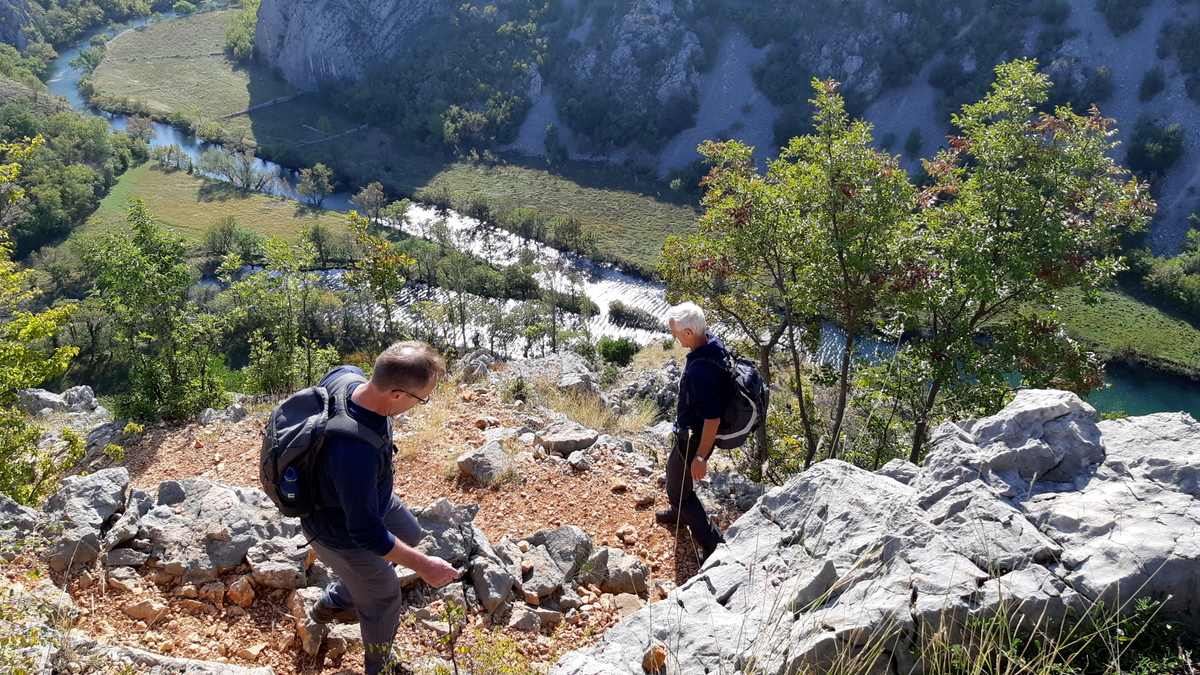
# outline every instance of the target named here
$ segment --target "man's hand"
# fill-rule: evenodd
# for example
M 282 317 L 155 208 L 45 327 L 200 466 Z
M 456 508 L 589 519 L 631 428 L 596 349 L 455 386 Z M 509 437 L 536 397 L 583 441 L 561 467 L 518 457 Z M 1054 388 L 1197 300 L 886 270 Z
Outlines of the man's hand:
M 443 587 L 461 576 L 459 571 L 443 559 L 435 557 L 427 557 L 424 565 L 419 569 L 414 570 L 426 583 L 435 588 Z
M 707 459 L 697 456 L 696 455 L 691 464 L 691 473 L 693 480 L 698 481 L 703 479 L 707 473 Z

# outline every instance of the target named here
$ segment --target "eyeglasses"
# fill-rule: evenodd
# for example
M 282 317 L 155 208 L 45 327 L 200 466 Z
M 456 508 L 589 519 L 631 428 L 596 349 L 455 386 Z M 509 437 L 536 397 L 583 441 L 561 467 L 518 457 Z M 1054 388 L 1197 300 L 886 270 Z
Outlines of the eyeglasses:
M 396 388 L 391 391 L 394 392 L 400 392 L 405 394 L 412 398 L 413 398 L 420 402 L 421 405 L 429 405 L 431 398 L 424 398 L 406 390 L 402 388 Z

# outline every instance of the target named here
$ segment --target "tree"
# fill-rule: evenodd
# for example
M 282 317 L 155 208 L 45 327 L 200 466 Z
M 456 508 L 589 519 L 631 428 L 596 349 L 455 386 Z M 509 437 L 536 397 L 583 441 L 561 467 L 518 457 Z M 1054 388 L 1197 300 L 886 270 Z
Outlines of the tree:
M 406 199 L 403 199 L 389 203 L 384 209 L 381 214 L 382 218 L 387 220 L 393 226 L 402 230 L 408 224 L 409 220 L 408 214 L 412 204 L 410 200 Z
M 252 59 L 254 54 L 254 42 L 258 13 L 262 0 L 242 0 L 242 9 L 232 16 L 225 32 L 226 50 L 236 61 L 248 61 Z
M 370 321 L 372 333 L 379 348 L 398 335 L 396 323 L 397 302 L 401 293 L 409 283 L 409 274 L 416 261 L 403 252 L 392 242 L 371 232 L 370 222 L 356 212 L 351 212 L 349 219 L 361 256 L 354 264 L 352 270 L 345 275 L 349 285 L 373 301 L 383 314 L 383 335 L 379 334 L 378 326 L 374 320 Z
M 1129 167 L 1140 174 L 1152 177 L 1162 176 L 1169 169 L 1184 155 L 1184 135 L 1182 127 L 1178 124 L 1163 126 L 1148 117 L 1140 117 L 1136 125 L 1126 158 Z
M 828 454 L 836 458 L 852 382 L 850 371 L 858 338 L 875 330 L 895 304 L 891 285 L 900 248 L 911 232 L 915 190 L 893 156 L 874 150 L 870 124 L 850 118 L 835 83 L 814 80 L 814 133 L 793 139 L 771 166 L 768 177 L 787 187 L 792 208 L 791 217 L 800 219 L 799 238 L 795 241 L 797 269 L 793 271 L 807 286 L 803 299 L 821 316 L 835 323 L 846 335 L 840 359 L 837 400 L 832 411 Z
M 919 463 L 930 425 L 947 388 L 970 404 L 993 410 L 1001 404 L 1009 373 L 1021 373 L 1028 383 L 1085 392 L 1100 383 L 1096 359 L 1070 340 L 1054 312 L 1037 308 L 1054 307 L 1062 289 L 1078 285 L 1091 295 L 1122 268 L 1118 250 L 1120 234 L 1144 228 L 1156 208 L 1147 188 L 1110 159 L 1115 131 L 1094 107 L 1086 116 L 1061 106 L 1053 113 L 1040 113 L 1051 84 L 1029 59 L 998 65 L 992 90 L 979 102 L 965 106 L 952 120 L 959 132 L 926 168 L 934 183 L 919 195 L 921 227 L 905 255 L 900 281 L 922 336 L 906 346 L 925 366 L 918 371 L 920 399 L 914 412 L 910 460 Z M 977 339 L 984 330 L 994 339 Z
M 313 208 L 320 208 L 329 194 L 333 192 L 333 173 L 331 169 L 322 163 L 317 163 L 313 167 L 301 170 L 297 191 L 308 199 Z
M 37 445 L 43 431 L 23 416 L 14 406 L 18 390 L 36 386 L 63 374 L 78 351 L 74 346 L 55 346 L 54 340 L 71 315 L 72 306 L 66 305 L 38 312 L 31 311 L 30 306 L 36 295 L 31 289 L 30 273 L 11 260 L 12 249 L 4 232 L 0 229 L 0 492 L 20 503 L 34 505 L 51 490 L 54 480 L 80 458 L 83 448 L 77 437 L 61 455 L 51 455 Z M 38 136 L 31 142 L 0 144 L 0 194 L 5 202 L 11 203 L 22 198 L 21 190 L 14 185 L 21 172 L 21 166 L 43 142 Z
M 221 296 L 226 321 L 237 328 L 234 335 L 249 335 L 250 355 L 246 372 L 248 385 L 257 393 L 283 395 L 313 384 L 339 360 L 336 348 L 320 346 L 315 336 L 322 293 L 316 275 L 308 271 L 315 261 L 315 249 L 308 241 L 292 246 L 282 239 L 271 237 L 264 244 L 264 269 L 234 283 L 231 274 L 242 267 L 242 262 L 236 253 L 228 257 L 221 267 L 230 286 Z
M 379 224 L 387 203 L 386 194 L 381 183 L 373 182 L 363 188 L 353 197 L 352 202 L 369 219 L 372 224 Z
M 138 116 L 130 116 L 127 120 L 125 131 L 131 138 L 142 142 L 149 143 L 154 136 L 153 121 L 146 117 Z
M 127 218 L 131 234 L 112 234 L 98 240 L 83 256 L 84 265 L 94 283 L 92 298 L 108 311 L 116 325 L 116 358 L 128 371 L 128 383 L 118 397 L 118 411 L 139 420 L 188 420 L 205 408 L 223 406 L 226 395 L 218 379 L 213 346 L 222 334 L 219 317 L 201 312 L 188 296 L 192 281 L 183 241 L 169 234 L 152 217 L 141 200 L 131 201 Z
M 249 149 L 214 148 L 207 149 L 201 156 L 200 170 L 227 182 L 243 193 L 247 193 L 264 191 L 271 183 L 273 176 L 261 168 L 261 164 Z
M 906 156 L 914 159 L 920 155 L 923 145 L 923 137 L 920 127 L 913 127 L 910 131 L 905 140 L 904 149 Z

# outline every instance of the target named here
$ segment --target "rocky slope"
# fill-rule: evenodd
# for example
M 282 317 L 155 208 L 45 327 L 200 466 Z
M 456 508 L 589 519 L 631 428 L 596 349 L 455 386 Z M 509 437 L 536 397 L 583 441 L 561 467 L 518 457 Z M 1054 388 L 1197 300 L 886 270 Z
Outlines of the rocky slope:
M 0 4 L 0 41 L 14 46 L 18 49 L 24 50 L 29 38 L 26 33 L 26 28 L 31 25 L 33 18 L 33 13 L 27 0 L 10 0 Z
M 1084 611 L 1098 601 L 1115 608 L 1134 596 L 1156 598 L 1189 626 L 1200 621 L 1200 423 L 1181 413 L 1098 422 L 1096 412 L 1071 393 L 1023 390 L 1009 407 L 993 417 L 940 427 L 923 468 L 898 461 L 873 474 L 838 461 L 826 461 L 767 494 L 727 532 L 729 542 L 690 582 L 611 629 L 597 646 L 566 656 L 553 671 L 561 675 L 594 675 L 639 672 L 651 640 L 659 640 L 680 673 L 705 673 L 753 663 L 756 673 L 791 673 L 829 665 L 839 654 L 860 653 L 871 640 L 884 646 L 875 663 L 860 663 L 863 672 L 894 663 L 896 672 L 908 672 L 917 637 L 1000 611 L 1001 605 L 1028 625 L 1057 623 L 1071 610 Z

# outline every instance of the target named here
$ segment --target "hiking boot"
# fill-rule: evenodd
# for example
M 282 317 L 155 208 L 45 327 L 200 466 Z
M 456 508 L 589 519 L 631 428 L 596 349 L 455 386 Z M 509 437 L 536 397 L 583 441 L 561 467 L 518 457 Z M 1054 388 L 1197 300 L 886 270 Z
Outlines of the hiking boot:
M 655 519 L 658 524 L 667 525 L 676 525 L 679 521 L 679 514 L 677 510 L 673 509 L 659 510 L 655 514 Z
M 310 618 L 315 622 L 321 624 L 340 623 L 349 624 L 358 623 L 359 619 L 357 613 L 354 609 L 336 609 L 325 606 L 322 602 L 318 602 L 310 612 Z

